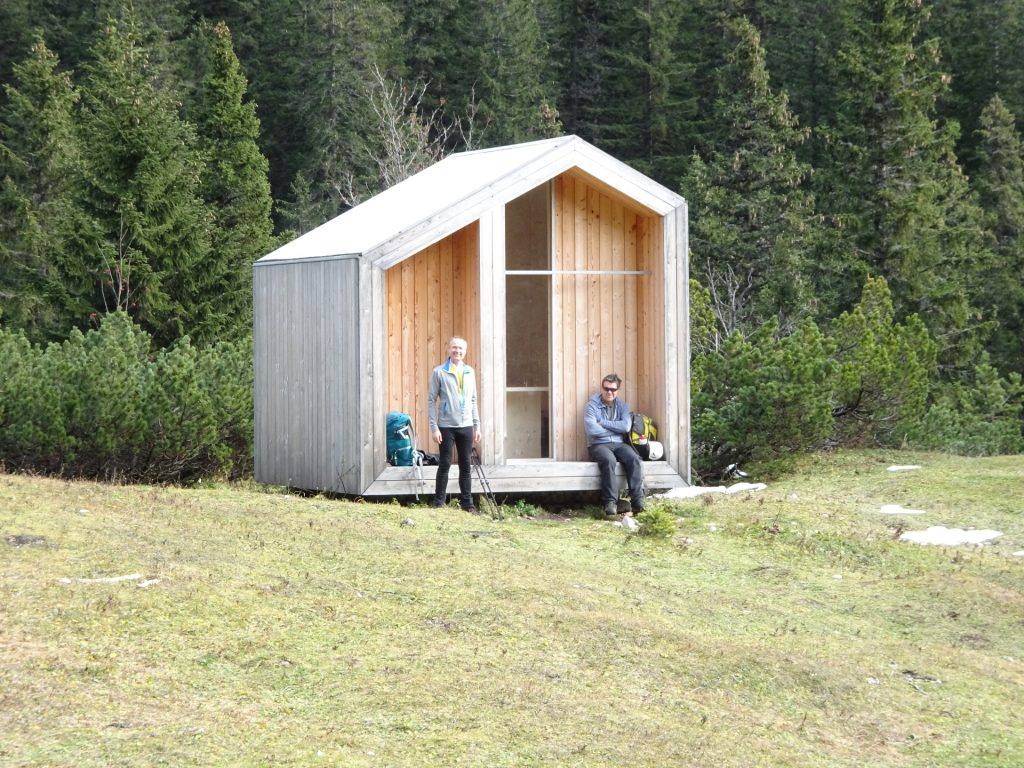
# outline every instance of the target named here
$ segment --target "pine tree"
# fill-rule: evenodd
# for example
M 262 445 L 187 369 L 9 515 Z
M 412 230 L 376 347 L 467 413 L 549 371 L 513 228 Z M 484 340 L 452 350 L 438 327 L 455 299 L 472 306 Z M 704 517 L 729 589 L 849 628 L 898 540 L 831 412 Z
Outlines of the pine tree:
M 814 210 L 810 196 L 801 188 L 810 168 L 796 159 L 795 150 L 807 136 L 788 109 L 786 97 L 772 92 L 758 33 L 745 18 L 726 23 L 726 38 L 733 44 L 726 64 L 719 73 L 714 119 L 723 125 L 725 139 L 705 160 L 697 155 L 680 187 L 689 200 L 691 213 L 691 254 L 695 274 L 710 291 L 723 338 L 737 331 L 746 333 L 774 318 L 783 332 L 788 332 L 805 310 L 808 294 L 805 261 L 810 244 Z
M 38 37 L 25 61 L 14 66 L 14 84 L 5 85 L 7 103 L 0 114 L 0 318 L 5 325 L 23 329 L 35 342 L 63 337 L 73 324 L 85 324 L 89 306 L 82 298 L 89 289 L 65 258 L 65 248 L 82 222 L 77 200 L 76 169 L 81 156 L 74 128 L 74 109 L 79 97 L 69 73 L 59 71 L 57 58 Z
M 997 367 L 1004 371 L 1024 371 L 1024 284 L 1021 279 L 1024 274 L 1024 148 L 1012 114 L 997 95 L 992 98 L 981 114 L 977 139 L 978 170 L 972 181 L 986 215 L 987 225 L 994 239 L 994 257 L 979 283 L 980 302 L 993 309 L 998 325 L 988 348 Z
M 204 268 L 214 275 L 221 291 L 220 313 L 230 319 L 225 330 L 228 336 L 244 335 L 250 327 L 251 311 L 251 266 L 253 261 L 271 250 L 273 227 L 271 217 L 272 203 L 268 178 L 268 163 L 257 145 L 260 127 L 253 103 L 244 100 L 247 84 L 233 50 L 231 32 L 225 24 L 219 23 L 211 31 L 212 52 L 209 71 L 204 79 L 196 115 L 201 146 L 205 159 L 202 181 L 202 197 L 210 208 L 214 219 L 211 255 Z
M 823 132 L 828 151 L 824 170 L 815 176 L 820 206 L 834 217 L 836 239 L 831 253 L 818 261 L 817 292 L 831 315 L 850 308 L 868 275 L 884 277 L 891 289 L 898 319 L 918 312 L 940 347 L 940 360 L 947 365 L 958 365 L 977 352 L 979 318 L 968 296 L 986 252 L 978 208 L 973 202 L 955 154 L 958 125 L 936 122 L 936 103 L 949 82 L 940 66 L 938 42 L 919 40 L 919 30 L 926 13 L 919 0 L 855 0 L 836 70 L 838 110 Z
M 164 347 L 185 333 L 200 343 L 216 339 L 228 320 L 219 312 L 220 287 L 205 265 L 210 249 L 211 220 L 199 196 L 201 166 L 194 129 L 179 118 L 172 96 L 155 85 L 145 49 L 139 43 L 131 16 L 121 23 L 110 21 L 96 44 L 83 97 L 81 136 L 90 151 L 85 157 L 87 211 L 97 223 L 96 231 L 85 234 L 76 254 L 102 285 L 100 311 L 126 310 Z

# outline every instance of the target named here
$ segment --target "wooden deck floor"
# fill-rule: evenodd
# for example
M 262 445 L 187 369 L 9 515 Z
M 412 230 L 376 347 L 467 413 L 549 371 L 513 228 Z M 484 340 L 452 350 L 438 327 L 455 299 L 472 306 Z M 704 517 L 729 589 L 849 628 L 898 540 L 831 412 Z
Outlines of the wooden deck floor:
M 592 462 L 551 462 L 537 461 L 483 466 L 483 472 L 495 494 L 544 493 L 599 490 L 598 466 Z M 436 475 L 436 466 L 424 466 L 422 482 L 415 468 L 388 466 L 362 495 L 368 497 L 417 495 L 432 494 Z M 689 485 L 667 462 L 644 462 L 644 484 L 647 491 L 661 491 Z M 448 494 L 458 494 L 458 466 L 453 466 L 449 472 Z M 475 469 L 472 487 L 475 493 L 482 491 Z M 621 487 L 625 487 L 625 480 L 620 466 L 618 472 Z

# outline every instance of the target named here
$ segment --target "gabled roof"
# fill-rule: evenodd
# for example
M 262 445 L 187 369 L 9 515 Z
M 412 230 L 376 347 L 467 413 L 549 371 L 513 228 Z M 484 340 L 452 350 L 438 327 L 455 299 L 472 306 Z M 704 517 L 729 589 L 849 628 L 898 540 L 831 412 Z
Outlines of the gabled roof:
M 682 197 L 574 135 L 545 140 L 454 154 L 262 257 L 259 262 L 324 258 L 345 255 L 360 255 L 385 268 L 473 222 L 494 206 L 505 203 L 571 169 L 576 169 L 656 214 L 665 215 L 685 203 Z

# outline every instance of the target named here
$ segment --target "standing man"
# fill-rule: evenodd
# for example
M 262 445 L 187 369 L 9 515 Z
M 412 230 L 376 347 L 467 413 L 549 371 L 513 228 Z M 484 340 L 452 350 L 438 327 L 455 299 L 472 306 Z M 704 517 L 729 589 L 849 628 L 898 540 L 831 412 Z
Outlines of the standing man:
M 428 420 L 432 438 L 440 447 L 433 507 L 445 507 L 449 472 L 452 461 L 453 445 L 458 453 L 460 500 L 461 509 L 476 514 L 471 488 L 471 453 L 474 445 L 480 442 L 480 424 L 477 407 L 476 373 L 463 361 L 469 344 L 462 337 L 453 337 L 449 342 L 449 357 L 444 363 L 433 369 L 428 386 Z
M 605 515 L 613 516 L 617 514 L 618 483 L 615 471 L 616 463 L 621 463 L 628 479 L 632 512 L 637 513 L 644 509 L 641 459 L 627 439 L 631 426 L 631 414 L 627 404 L 616 397 L 622 382 L 617 373 L 610 373 L 601 381 L 601 389 L 588 400 L 584 412 L 584 428 L 586 433 L 590 458 L 598 464 L 601 478 L 601 501 Z

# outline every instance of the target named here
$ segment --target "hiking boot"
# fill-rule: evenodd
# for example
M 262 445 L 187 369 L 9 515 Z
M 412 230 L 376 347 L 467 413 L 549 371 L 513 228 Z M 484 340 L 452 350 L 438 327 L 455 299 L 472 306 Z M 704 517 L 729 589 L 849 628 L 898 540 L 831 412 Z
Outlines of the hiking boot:
M 611 501 L 604 504 L 603 510 L 606 518 L 611 519 L 618 519 L 618 505 L 616 501 Z
M 631 513 L 635 516 L 641 513 L 645 510 L 645 506 L 643 502 L 638 503 L 631 504 Z
M 463 508 L 464 511 L 471 514 L 475 515 L 478 514 L 478 509 L 474 506 L 468 506 Z
M 435 499 L 430 502 L 430 507 L 435 508 L 442 508 L 446 506 L 445 502 L 442 500 Z

